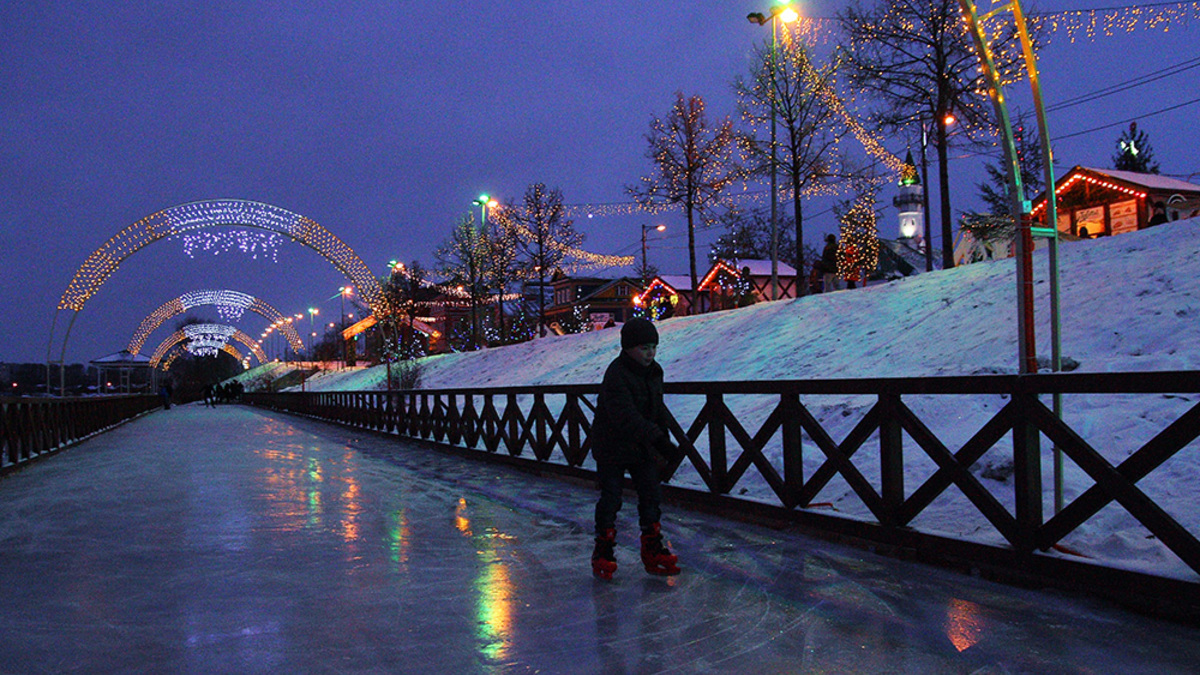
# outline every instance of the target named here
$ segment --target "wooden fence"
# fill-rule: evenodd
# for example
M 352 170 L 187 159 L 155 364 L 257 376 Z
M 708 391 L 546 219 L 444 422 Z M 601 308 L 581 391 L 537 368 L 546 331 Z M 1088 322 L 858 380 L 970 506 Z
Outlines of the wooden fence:
M 1107 506 L 1118 504 L 1194 572 L 1200 574 L 1200 540 L 1136 484 L 1183 450 L 1196 453 L 1200 427 L 1200 405 L 1187 395 L 1200 393 L 1200 372 L 1057 374 L 899 379 L 678 383 L 666 383 L 671 433 L 686 455 L 667 471 L 691 478 L 696 487 L 667 487 L 669 496 L 711 509 L 789 520 L 829 533 L 924 559 L 1021 579 L 1056 579 L 1060 585 L 1088 588 L 1103 583 L 1120 600 L 1157 602 L 1159 610 L 1200 617 L 1200 578 L 1179 579 L 1119 570 L 1072 555 L 1060 542 Z M 548 468 L 556 464 L 578 474 L 587 470 L 590 427 L 598 385 L 555 386 L 367 392 L 247 393 L 246 402 L 356 427 L 389 433 Z M 1146 442 L 1116 463 L 1100 438 L 1089 441 L 1051 411 L 1046 402 L 1053 393 L 1110 396 L 1170 394 L 1180 397 L 1183 411 Z M 953 486 L 1004 541 L 985 543 L 923 530 L 912 523 Z M 1094 482 L 1048 518 L 1043 461 L 1052 446 Z M 964 397 L 989 397 L 997 409 L 978 425 L 918 417 L 912 401 Z M 862 401 L 857 418 L 845 412 L 853 424 L 839 442 L 812 413 L 813 399 Z M 1004 453 L 1012 476 L 987 488 L 972 467 L 993 447 Z M 837 479 L 862 506 L 862 513 L 849 517 L 833 513 L 817 497 Z M 905 485 L 906 461 L 931 461 L 932 471 L 919 485 Z M 748 485 L 759 487 L 755 500 L 739 496 Z
M 46 398 L 0 397 L 0 420 L 3 445 L 0 451 L 0 473 L 6 473 L 92 435 L 162 405 L 159 397 L 150 395 L 121 395 L 92 397 Z

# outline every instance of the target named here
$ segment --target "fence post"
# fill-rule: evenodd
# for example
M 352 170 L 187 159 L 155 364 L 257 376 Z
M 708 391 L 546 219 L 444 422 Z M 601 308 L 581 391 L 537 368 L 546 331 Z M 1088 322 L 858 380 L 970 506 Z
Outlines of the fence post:
M 880 393 L 879 402 L 882 413 L 879 426 L 881 473 L 881 493 L 883 505 L 882 524 L 892 526 L 897 525 L 899 512 L 904 500 L 904 467 L 902 445 L 902 428 L 899 421 L 898 413 L 900 396 L 893 393 Z
M 799 422 L 800 404 L 798 394 L 782 393 L 780 405 L 783 413 L 782 430 L 782 439 L 783 465 L 786 501 L 784 507 L 793 508 L 798 505 L 798 496 L 803 488 L 804 478 L 801 427 Z
M 1013 428 L 1013 448 L 1015 504 L 1017 532 L 1016 549 L 1023 551 L 1032 551 L 1036 545 L 1036 532 L 1043 522 L 1040 450 L 1040 434 L 1036 426 L 1029 421 L 1032 407 L 1039 404 L 1035 393 L 1022 391 L 1018 389 L 1012 396 L 1016 405 L 1016 418 Z
M 708 423 L 709 433 L 710 459 L 713 481 L 714 492 L 718 494 L 724 494 L 728 492 L 728 467 L 726 447 L 723 395 L 719 393 L 707 394 Z

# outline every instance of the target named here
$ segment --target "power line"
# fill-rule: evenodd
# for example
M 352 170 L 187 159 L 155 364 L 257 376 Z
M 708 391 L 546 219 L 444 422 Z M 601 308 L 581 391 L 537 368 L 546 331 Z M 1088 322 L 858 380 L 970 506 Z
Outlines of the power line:
M 1084 94 L 1056 103 L 1046 108 L 1046 112 L 1052 112 L 1129 90 L 1200 66 L 1200 56 L 1169 67 Z
M 1079 136 L 1136 121 L 1145 118 L 1154 116 L 1190 105 L 1200 103 L 1200 97 L 1172 106 L 1118 121 L 1081 131 L 1058 136 L 1051 138 L 1052 141 L 1058 141 Z

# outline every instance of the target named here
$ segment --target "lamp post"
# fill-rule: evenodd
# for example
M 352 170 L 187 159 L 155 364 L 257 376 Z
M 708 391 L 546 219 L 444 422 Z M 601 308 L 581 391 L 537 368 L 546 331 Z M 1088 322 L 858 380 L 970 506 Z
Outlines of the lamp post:
M 315 360 L 314 356 L 314 342 L 316 333 L 315 332 L 313 319 L 315 315 L 319 314 L 319 310 L 311 306 L 308 310 L 310 321 L 309 359 L 311 360 Z
M 341 338 L 343 345 L 343 367 L 348 361 L 349 348 L 348 341 L 344 338 L 345 324 L 345 313 L 344 306 L 346 296 L 352 294 L 354 288 L 348 285 L 338 288 L 341 306 L 340 313 L 340 327 L 343 334 Z
M 473 287 L 469 293 L 471 329 L 471 350 L 477 349 L 480 330 L 479 325 L 475 288 L 477 280 L 475 241 L 472 241 L 472 250 L 468 259 L 470 280 Z M 482 194 L 471 203 L 479 206 L 481 211 L 480 227 L 479 232 L 485 231 L 486 225 L 487 208 L 498 206 L 498 202 L 486 194 Z
M 771 213 L 770 217 L 771 237 L 771 300 L 778 300 L 778 230 L 776 132 L 777 121 L 775 84 L 776 80 L 777 42 L 776 18 L 788 23 L 798 20 L 798 13 L 785 2 L 771 6 L 768 17 L 762 13 L 751 13 L 746 16 L 749 21 L 763 27 L 769 20 L 771 26 L 772 38 L 770 70 L 771 86 L 769 91 L 771 119 L 770 154 L 770 193 Z
M 665 231 L 666 226 L 662 224 L 652 227 L 642 223 L 641 228 L 642 272 L 644 285 L 649 282 L 648 275 L 647 250 L 647 233 L 649 229 L 653 229 L 659 232 Z
M 486 218 L 488 208 L 495 208 L 499 203 L 493 198 L 486 194 L 481 194 L 478 198 L 472 201 L 473 204 L 480 206 L 481 214 L 480 224 L 481 222 L 481 228 L 486 227 Z

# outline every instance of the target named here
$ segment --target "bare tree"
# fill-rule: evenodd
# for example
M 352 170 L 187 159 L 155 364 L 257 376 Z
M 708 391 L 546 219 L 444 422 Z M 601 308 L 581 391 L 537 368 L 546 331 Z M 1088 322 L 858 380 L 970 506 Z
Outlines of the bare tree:
M 471 323 L 468 350 L 479 349 L 480 339 L 479 305 L 489 296 L 484 274 L 487 264 L 487 250 L 486 235 L 477 228 L 473 216 L 467 215 L 452 229 L 450 237 L 437 250 L 439 271 L 446 279 L 446 285 L 450 287 L 461 287 L 469 302 Z
M 646 155 L 654 164 L 654 175 L 642 177 L 640 186 L 627 186 L 627 191 L 644 209 L 653 212 L 672 206 L 682 206 L 687 221 L 690 271 L 692 290 L 691 307 L 698 308 L 698 280 L 695 245 L 695 227 L 697 218 L 706 223 L 715 222 L 721 210 L 729 206 L 728 188 L 742 178 L 743 172 L 734 155 L 735 145 L 732 123 L 727 117 L 715 126 L 710 126 L 706 118 L 704 101 L 698 94 L 687 98 L 677 91 L 675 104 L 666 118 L 653 118 L 646 138 L 649 146 Z
M 784 27 L 782 44 L 777 48 L 767 45 L 756 50 L 750 81 L 739 78 L 734 85 L 742 117 L 755 131 L 770 124 L 773 116 L 783 135 L 776 142 L 776 152 L 772 153 L 769 141 L 761 141 L 751 132 L 740 137 L 752 175 L 767 176 L 774 169 L 786 178 L 792 195 L 795 231 L 794 253 L 783 257 L 792 258 L 799 279 L 805 278 L 802 205 L 804 196 L 834 182 L 852 176 L 838 144 L 849 131 L 836 112 L 827 102 L 836 70 L 835 64 L 814 65 L 809 51 L 800 39 Z
M 512 229 L 528 276 L 539 280 L 539 320 L 538 335 L 544 337 L 546 333 L 546 313 L 544 288 L 547 280 L 566 258 L 569 251 L 583 244 L 584 236 L 574 230 L 573 221 L 566 218 L 561 193 L 558 189 L 548 189 L 540 182 L 527 187 L 521 207 L 511 202 L 497 211 L 496 218 Z
M 487 260 L 485 272 L 485 282 L 494 295 L 497 309 L 501 344 L 509 343 L 509 326 L 505 314 L 505 296 L 513 283 L 524 277 L 524 270 L 519 259 L 520 236 L 516 227 L 511 220 L 500 217 L 493 218 L 489 225 L 487 240 Z
M 392 332 L 392 349 L 385 349 L 388 366 L 396 355 L 402 360 L 409 360 L 420 355 L 420 350 L 416 348 L 414 325 L 418 316 L 428 313 L 430 305 L 439 293 L 439 289 L 428 281 L 426 271 L 419 261 L 413 261 L 409 266 L 399 264 L 392 268 L 391 274 L 383 280 L 381 286 L 388 310 L 384 323 Z
M 948 149 L 952 141 L 972 142 L 972 135 L 993 140 L 995 128 L 990 103 L 986 97 L 987 82 L 962 19 L 959 0 L 885 0 L 867 11 L 854 4 L 838 15 L 846 40 L 844 47 L 852 83 L 881 104 L 872 117 L 885 130 L 902 130 L 917 120 L 921 125 L 932 124 L 932 142 L 937 152 L 943 262 L 943 268 L 953 267 L 953 243 L 948 164 Z M 992 45 L 1001 70 L 1012 69 L 1017 62 L 1014 35 L 1010 30 Z M 950 113 L 964 133 L 949 135 L 948 128 Z

